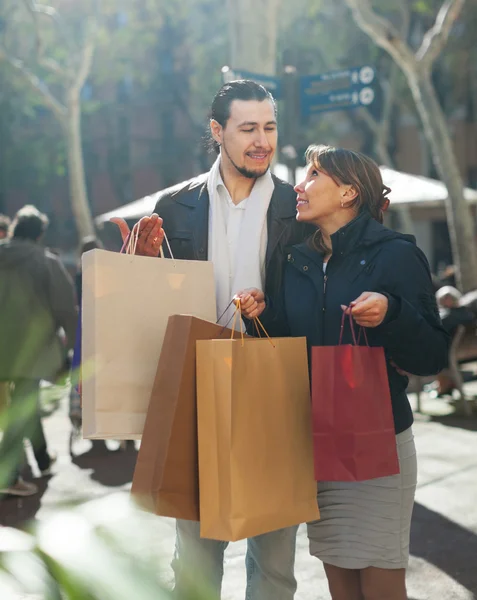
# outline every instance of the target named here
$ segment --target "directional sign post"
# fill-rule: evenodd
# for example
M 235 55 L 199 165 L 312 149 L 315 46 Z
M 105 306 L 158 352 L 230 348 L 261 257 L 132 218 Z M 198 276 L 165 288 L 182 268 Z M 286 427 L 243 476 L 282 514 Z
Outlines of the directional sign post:
M 358 68 L 338 70 L 318 75 L 302 77 L 300 81 L 300 102 L 301 114 L 303 118 L 325 111 L 348 109 L 364 106 L 368 106 L 374 101 L 375 93 L 371 85 L 375 79 L 375 70 L 369 66 L 358 67 Z

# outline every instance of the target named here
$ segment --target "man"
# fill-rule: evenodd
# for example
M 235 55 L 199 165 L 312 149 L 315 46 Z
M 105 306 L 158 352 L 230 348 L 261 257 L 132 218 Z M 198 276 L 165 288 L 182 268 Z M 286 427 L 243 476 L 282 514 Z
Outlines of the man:
M 218 317 L 225 311 L 235 293 L 261 283 L 267 293 L 279 288 L 283 261 L 289 247 L 300 242 L 311 233 L 310 229 L 296 221 L 296 195 L 291 186 L 272 175 L 269 168 L 277 146 L 276 106 L 272 96 L 261 86 L 251 81 L 242 80 L 225 84 L 216 95 L 211 108 L 210 130 L 212 143 L 219 156 L 210 171 L 184 183 L 157 193 L 156 214 L 141 221 L 137 250 L 138 254 L 157 256 L 166 232 L 174 257 L 181 259 L 212 260 L 215 270 Z M 296 589 L 294 566 L 296 526 L 248 539 L 246 562 L 247 574 L 247 600 L 292 600 Z M 185 597 L 189 578 L 197 576 L 197 553 L 201 556 L 200 572 L 205 573 L 215 598 L 219 598 L 223 573 L 224 542 L 199 538 L 199 523 L 177 520 L 176 557 L 173 564 L 175 575 L 175 590 L 179 598 Z M 123 241 L 130 231 L 122 219 L 113 219 L 120 226 Z M 220 322 L 227 323 L 230 312 Z
M 475 317 L 472 311 L 468 307 L 460 305 L 462 295 L 460 291 L 451 285 L 447 285 L 438 289 L 436 293 L 436 299 L 443 327 L 450 335 L 453 340 L 459 326 L 469 327 L 475 321 Z M 433 395 L 442 396 L 446 394 L 451 394 L 456 385 L 451 369 L 447 368 L 437 375 L 436 381 L 431 384 L 431 392 Z
M 449 285 L 440 288 L 436 293 L 436 299 L 442 323 L 444 327 L 453 338 L 458 326 L 463 325 L 468 325 L 474 321 L 474 315 L 469 308 L 460 305 L 460 301 L 463 295 L 454 287 Z
M 10 220 L 6 215 L 0 214 L 0 240 L 4 239 L 8 236 L 8 232 L 10 227 Z
M 52 459 L 48 451 L 41 421 L 39 401 L 40 379 L 54 381 L 57 375 L 65 366 L 67 352 L 74 346 L 77 315 L 75 295 L 73 283 L 57 256 L 44 249 L 39 243 L 48 225 L 48 219 L 33 206 L 26 206 L 18 212 L 13 221 L 11 238 L 0 242 L 0 381 L 13 383 L 6 427 L 0 449 L 0 462 L 6 461 L 10 468 L 10 476 L 6 486 L 0 493 L 21 496 L 30 496 L 38 491 L 36 485 L 23 481 L 20 475 L 20 465 L 24 438 L 30 439 L 38 466 L 43 477 L 49 475 Z M 60 340 L 60 330 L 64 331 L 66 343 Z

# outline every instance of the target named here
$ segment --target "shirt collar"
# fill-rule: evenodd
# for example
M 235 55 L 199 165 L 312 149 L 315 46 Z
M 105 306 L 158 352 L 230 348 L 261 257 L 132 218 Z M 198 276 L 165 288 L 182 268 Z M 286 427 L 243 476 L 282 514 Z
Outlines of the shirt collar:
M 217 177 L 216 189 L 218 194 L 220 198 L 224 198 L 226 201 L 228 206 L 232 208 L 241 210 L 245 210 L 249 198 L 246 198 L 241 202 L 237 205 L 234 204 L 232 200 L 229 192 L 227 189 L 219 171 Z

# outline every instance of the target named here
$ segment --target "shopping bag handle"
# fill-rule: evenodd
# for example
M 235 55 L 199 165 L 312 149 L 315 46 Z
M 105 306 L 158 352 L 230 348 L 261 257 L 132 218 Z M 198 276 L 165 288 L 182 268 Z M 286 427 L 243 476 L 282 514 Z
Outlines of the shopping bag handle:
M 136 251 L 139 235 L 140 223 L 147 217 L 142 217 L 139 222 L 135 224 L 133 228 L 129 233 L 122 246 L 120 253 L 134 255 Z M 171 249 L 169 241 L 165 232 L 164 233 L 164 237 L 172 260 L 175 260 Z M 164 252 L 161 244 L 160 250 L 160 254 L 161 258 L 164 258 Z
M 237 315 L 239 315 L 240 328 L 242 347 L 244 344 L 244 339 L 243 324 L 241 306 L 240 299 L 234 297 L 233 301 L 232 301 L 236 308 L 233 317 L 232 325 L 231 330 L 231 340 L 233 339 Z
M 259 328 L 260 327 L 265 334 L 265 335 L 268 339 L 273 347 L 275 347 L 275 346 L 271 338 L 260 320 L 259 317 L 254 317 L 253 322 L 259 338 L 261 338 L 262 337 L 261 332 Z
M 358 336 L 356 336 L 355 328 L 355 324 L 350 310 L 349 319 L 350 327 L 354 344 L 356 346 L 360 345 L 361 334 L 363 333 L 366 345 L 369 347 L 369 344 L 365 328 L 364 327 L 360 327 L 358 332 Z M 343 311 L 341 322 L 340 332 L 339 343 L 338 345 L 342 345 L 342 341 L 343 337 L 345 321 L 346 317 L 346 313 L 347 312 Z M 347 307 L 351 309 L 351 306 Z
M 229 308 L 233 305 L 235 305 L 235 311 L 233 315 L 222 329 L 221 335 L 230 323 L 232 320 L 232 328 L 231 339 L 233 339 L 233 334 L 235 327 L 236 319 L 239 312 L 240 316 L 240 328 L 242 340 L 242 346 L 244 343 L 244 334 L 242 329 L 243 325 L 241 307 L 240 299 L 234 297 L 228 305 L 220 317 L 218 318 L 217 323 L 218 324 Z M 257 325 L 259 325 L 274 348 L 276 348 L 271 338 L 263 325 L 258 317 L 253 318 L 253 322 L 258 334 L 258 338 L 262 338 L 260 330 Z

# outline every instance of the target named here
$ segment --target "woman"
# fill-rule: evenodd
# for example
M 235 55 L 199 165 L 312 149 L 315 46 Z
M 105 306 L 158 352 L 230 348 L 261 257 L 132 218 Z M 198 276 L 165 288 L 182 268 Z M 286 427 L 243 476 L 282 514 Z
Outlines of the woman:
M 400 468 L 399 475 L 359 482 L 318 482 L 318 499 L 322 519 L 307 526 L 311 553 L 323 561 L 333 600 L 406 600 L 405 571 L 408 563 L 410 526 L 417 477 L 416 456 L 411 426 L 414 418 L 406 394 L 407 379 L 402 371 L 422 375 L 438 373 L 447 361 L 448 337 L 439 320 L 428 264 L 424 255 L 416 246 L 414 238 L 390 230 L 383 226 L 383 213 L 389 203 L 387 196 L 390 191 L 383 183 L 378 165 L 364 155 L 345 149 L 311 146 L 307 152 L 307 170 L 305 180 L 297 186 L 297 220 L 314 224 L 319 227 L 310 242 L 291 248 L 283 276 L 282 294 L 280 298 L 268 298 L 259 290 L 246 290 L 239 294 L 244 315 L 250 319 L 258 315 L 271 335 L 305 336 L 309 346 L 338 345 L 343 311 L 350 312 L 358 325 L 367 328 L 369 345 L 384 347 L 386 357 Z M 352 343 L 349 328 L 343 342 Z

